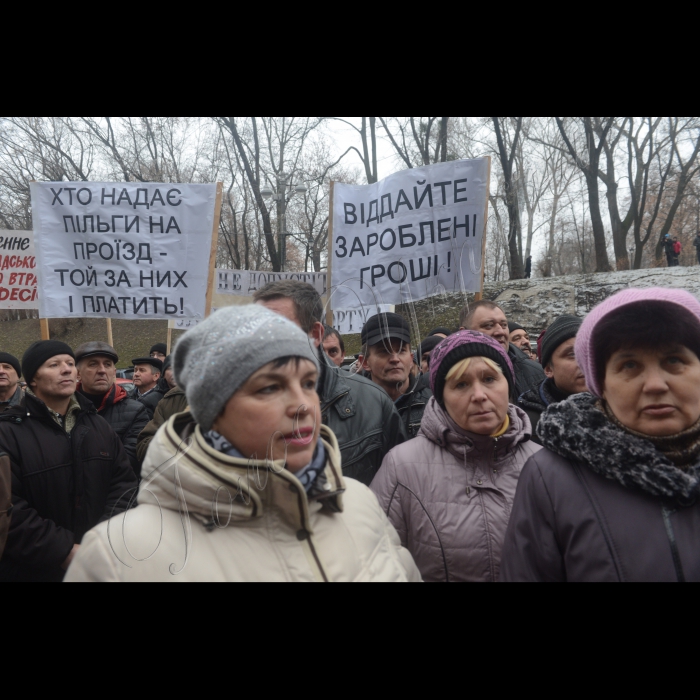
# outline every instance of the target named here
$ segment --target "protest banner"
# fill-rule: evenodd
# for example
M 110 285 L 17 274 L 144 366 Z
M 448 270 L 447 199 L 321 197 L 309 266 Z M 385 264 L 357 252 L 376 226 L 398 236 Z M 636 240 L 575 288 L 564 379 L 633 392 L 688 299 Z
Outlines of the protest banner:
M 396 310 L 394 305 L 380 305 L 379 307 L 375 306 L 370 306 L 353 309 L 344 310 L 334 309 L 332 326 L 342 335 L 352 335 L 361 333 L 367 321 L 374 316 L 381 313 L 392 313 Z
M 33 232 L 21 231 L 0 231 L 0 310 L 35 310 L 39 308 L 37 284 L 37 276 L 34 237 Z
M 332 202 L 331 264 L 332 269 L 330 307 L 342 309 L 404 304 L 450 292 L 481 292 L 483 287 L 483 265 L 490 178 L 490 158 L 442 163 L 397 173 L 376 184 L 365 186 L 334 183 Z
M 283 273 L 217 269 L 216 274 L 217 285 L 215 290 L 219 294 L 246 297 L 251 297 L 260 289 L 270 283 L 289 280 L 303 282 L 311 284 L 323 298 L 327 295 L 327 273 L 287 272 Z
M 205 319 L 211 302 L 223 185 L 136 183 L 59 183 L 32 183 L 32 200 L 39 289 L 39 306 L 41 319 L 88 317 L 150 320 L 179 318 Z

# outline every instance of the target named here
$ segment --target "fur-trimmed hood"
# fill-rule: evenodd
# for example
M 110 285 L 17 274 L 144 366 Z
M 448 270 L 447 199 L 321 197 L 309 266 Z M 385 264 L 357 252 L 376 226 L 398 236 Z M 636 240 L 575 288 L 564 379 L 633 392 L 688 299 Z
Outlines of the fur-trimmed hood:
M 580 394 L 552 406 L 543 414 L 538 427 L 538 436 L 546 448 L 564 458 L 585 466 L 600 476 L 618 482 L 627 489 L 640 490 L 655 497 L 672 499 L 683 505 L 690 505 L 700 497 L 700 462 L 686 471 L 677 467 L 649 441 L 629 434 L 611 422 L 600 407 L 599 400 L 590 394 Z

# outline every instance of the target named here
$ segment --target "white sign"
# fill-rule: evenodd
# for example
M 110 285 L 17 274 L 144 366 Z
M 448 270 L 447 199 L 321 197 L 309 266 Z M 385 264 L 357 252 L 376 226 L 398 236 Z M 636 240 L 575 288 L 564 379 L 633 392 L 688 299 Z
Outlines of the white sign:
M 258 290 L 271 283 L 289 280 L 303 282 L 313 285 L 322 297 L 326 296 L 327 290 L 327 273 L 291 273 L 259 272 L 239 270 L 231 270 L 217 269 L 216 276 L 217 281 L 215 291 L 220 294 L 247 297 L 252 297 Z
M 0 309 L 7 310 L 38 309 L 39 304 L 37 296 L 37 276 L 34 240 L 34 232 L 18 231 L 0 231 Z
M 44 318 L 84 317 L 138 319 L 204 318 L 212 244 L 217 186 L 196 184 L 92 183 L 32 183 L 32 201 L 40 294 L 40 315 Z
M 489 190 L 489 159 L 458 161 L 409 170 L 393 175 L 374 185 L 362 186 L 335 183 L 333 223 L 332 294 L 331 307 L 345 309 L 382 304 L 403 304 L 454 291 L 481 292 L 482 247 Z
M 378 307 L 362 307 L 357 309 L 343 310 L 333 310 L 333 314 L 334 322 L 333 327 L 342 335 L 361 334 L 365 324 L 370 318 L 381 313 L 393 313 L 396 307 L 392 305 L 382 305 Z

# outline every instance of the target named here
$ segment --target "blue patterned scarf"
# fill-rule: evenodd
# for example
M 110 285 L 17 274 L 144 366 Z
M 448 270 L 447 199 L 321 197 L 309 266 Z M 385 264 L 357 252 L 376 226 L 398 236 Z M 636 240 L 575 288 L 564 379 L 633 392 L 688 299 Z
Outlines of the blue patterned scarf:
M 312 462 L 294 475 L 302 484 L 307 494 L 310 494 L 316 483 L 323 474 L 326 468 L 327 458 L 326 451 L 322 441 L 320 439 Z M 221 435 L 213 430 L 203 435 L 206 442 L 215 450 L 230 457 L 242 460 L 246 459 L 236 448 Z

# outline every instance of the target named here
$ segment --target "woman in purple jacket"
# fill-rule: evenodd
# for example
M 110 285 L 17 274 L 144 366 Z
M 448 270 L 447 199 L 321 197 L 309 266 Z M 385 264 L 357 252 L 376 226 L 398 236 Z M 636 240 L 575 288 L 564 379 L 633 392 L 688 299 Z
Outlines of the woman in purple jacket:
M 546 448 L 532 459 L 523 470 L 503 553 L 502 581 L 512 582 L 700 582 L 700 302 L 688 293 L 679 290 L 625 290 L 597 307 L 584 322 L 577 339 L 576 356 L 592 394 L 581 394 L 549 408 L 540 421 L 537 433 Z
M 426 408 L 420 433 L 416 439 L 393 450 L 386 458 L 372 488 L 407 549 L 411 552 L 424 580 L 428 582 L 495 582 L 499 579 L 501 551 L 521 471 L 526 461 L 541 448 L 530 442 L 531 424 L 525 412 L 508 403 L 514 383 L 513 367 L 507 353 L 498 342 L 480 333 L 463 331 L 448 338 L 434 350 L 431 359 L 431 384 L 434 395 Z

